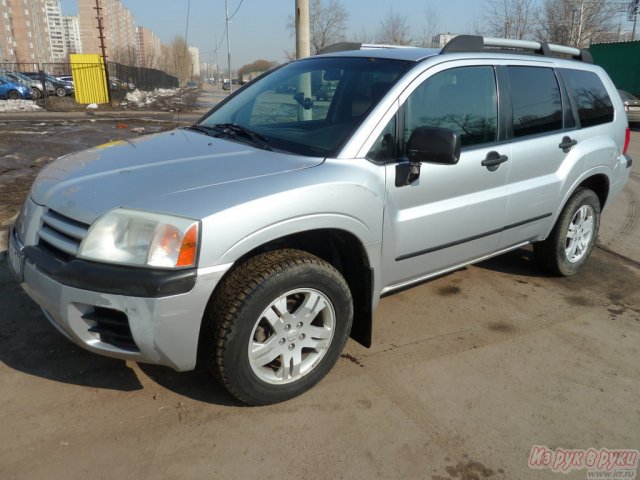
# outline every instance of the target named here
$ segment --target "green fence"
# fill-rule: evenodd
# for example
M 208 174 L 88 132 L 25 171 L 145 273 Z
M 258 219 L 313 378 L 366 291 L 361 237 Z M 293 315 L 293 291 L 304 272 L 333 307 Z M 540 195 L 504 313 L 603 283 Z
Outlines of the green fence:
M 594 59 L 594 63 L 604 68 L 611 78 L 618 89 L 623 90 L 640 97 L 640 41 L 634 41 L 632 42 L 621 42 L 613 43 L 593 44 L 588 48 Z

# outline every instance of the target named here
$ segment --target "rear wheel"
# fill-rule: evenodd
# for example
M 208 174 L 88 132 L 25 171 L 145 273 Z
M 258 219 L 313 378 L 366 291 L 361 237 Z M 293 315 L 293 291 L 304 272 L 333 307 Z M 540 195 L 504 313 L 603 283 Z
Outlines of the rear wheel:
M 17 100 L 22 98 L 21 94 L 17 91 L 16 90 L 12 90 L 8 92 L 7 97 L 8 99 L 13 100 Z
M 223 279 L 205 314 L 202 336 L 203 359 L 223 385 L 239 400 L 254 405 L 277 403 L 299 395 L 312 387 L 328 373 L 337 360 L 348 337 L 351 328 L 353 313 L 351 293 L 344 279 L 336 269 L 326 262 L 303 251 L 286 249 L 261 254 L 249 260 Z
M 56 87 L 55 90 L 55 92 L 58 97 L 62 97 L 66 96 L 67 93 L 65 88 L 63 87 Z
M 539 262 L 552 273 L 567 276 L 575 274 L 587 260 L 595 244 L 599 227 L 601 207 L 598 196 L 591 189 L 581 188 L 574 193 L 565 206 L 548 238 L 544 241 L 534 244 L 534 253 Z
M 31 94 L 33 99 L 37 99 L 41 98 L 42 94 L 40 90 L 39 89 L 35 87 L 31 87 Z

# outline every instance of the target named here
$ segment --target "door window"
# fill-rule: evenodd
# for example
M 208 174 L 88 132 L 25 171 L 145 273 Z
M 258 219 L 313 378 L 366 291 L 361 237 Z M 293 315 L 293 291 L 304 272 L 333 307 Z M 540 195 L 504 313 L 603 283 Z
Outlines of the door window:
M 512 120 L 513 136 L 518 137 L 562 130 L 562 106 L 560 90 L 554 71 L 550 68 L 512 66 L 507 68 L 511 88 L 512 110 Z
M 461 146 L 466 147 L 494 142 L 497 140 L 497 100 L 495 75 L 493 67 L 489 66 L 458 67 L 438 73 L 425 80 L 410 96 L 405 105 L 405 128 L 404 139 L 406 143 L 414 129 L 421 126 L 427 126 L 451 129 L 461 136 Z

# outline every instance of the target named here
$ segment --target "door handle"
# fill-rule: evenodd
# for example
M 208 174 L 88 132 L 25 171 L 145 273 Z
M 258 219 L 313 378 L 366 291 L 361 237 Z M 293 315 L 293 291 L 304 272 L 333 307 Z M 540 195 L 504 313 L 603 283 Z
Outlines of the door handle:
M 500 155 L 497 151 L 492 151 L 487 154 L 485 159 L 480 164 L 485 167 L 490 171 L 494 171 L 498 169 L 500 164 L 504 163 L 504 162 L 508 161 L 508 157 L 505 155 Z
M 560 144 L 559 143 L 559 148 L 563 150 L 564 153 L 568 153 L 571 149 L 574 146 L 578 143 L 576 139 L 572 139 L 568 136 L 564 136 Z

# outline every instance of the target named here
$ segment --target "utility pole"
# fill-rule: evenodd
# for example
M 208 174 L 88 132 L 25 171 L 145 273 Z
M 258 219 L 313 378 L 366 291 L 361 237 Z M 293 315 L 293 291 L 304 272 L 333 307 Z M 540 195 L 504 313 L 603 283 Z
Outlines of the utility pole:
M 295 0 L 296 53 L 296 58 L 299 59 L 310 56 L 310 39 L 309 16 L 309 0 Z M 310 73 L 306 73 L 299 76 L 298 81 L 297 95 L 301 94 L 303 103 L 298 108 L 298 119 L 307 121 L 312 119 L 312 90 L 311 77 Z
M 631 37 L 631 41 L 635 41 L 635 35 L 637 19 L 640 7 L 640 0 L 632 0 L 630 7 L 632 19 L 633 21 L 633 25 Z
M 230 40 L 229 16 L 228 13 L 228 0 L 225 0 L 225 19 L 227 38 L 228 60 L 228 64 L 229 86 L 229 92 L 231 93 L 233 88 L 232 77 L 231 59 Z
M 299 59 L 310 56 L 310 36 L 309 13 L 309 0 L 295 0 L 295 6 L 296 10 L 295 15 L 296 41 L 296 58 Z
M 96 11 L 96 18 L 98 23 L 98 27 L 99 34 L 98 38 L 100 41 L 100 46 L 102 53 L 105 75 L 105 79 L 107 90 L 108 103 L 111 103 L 111 89 L 110 80 L 108 72 L 107 59 L 105 41 L 104 32 L 104 28 L 102 24 L 102 17 L 100 4 L 100 0 L 96 0 L 96 5 L 94 8 Z
M 216 84 L 218 88 L 221 88 L 220 82 L 219 67 L 219 63 L 218 52 L 219 44 L 217 35 L 217 31 L 215 31 L 214 34 L 214 44 L 215 66 L 215 70 Z

